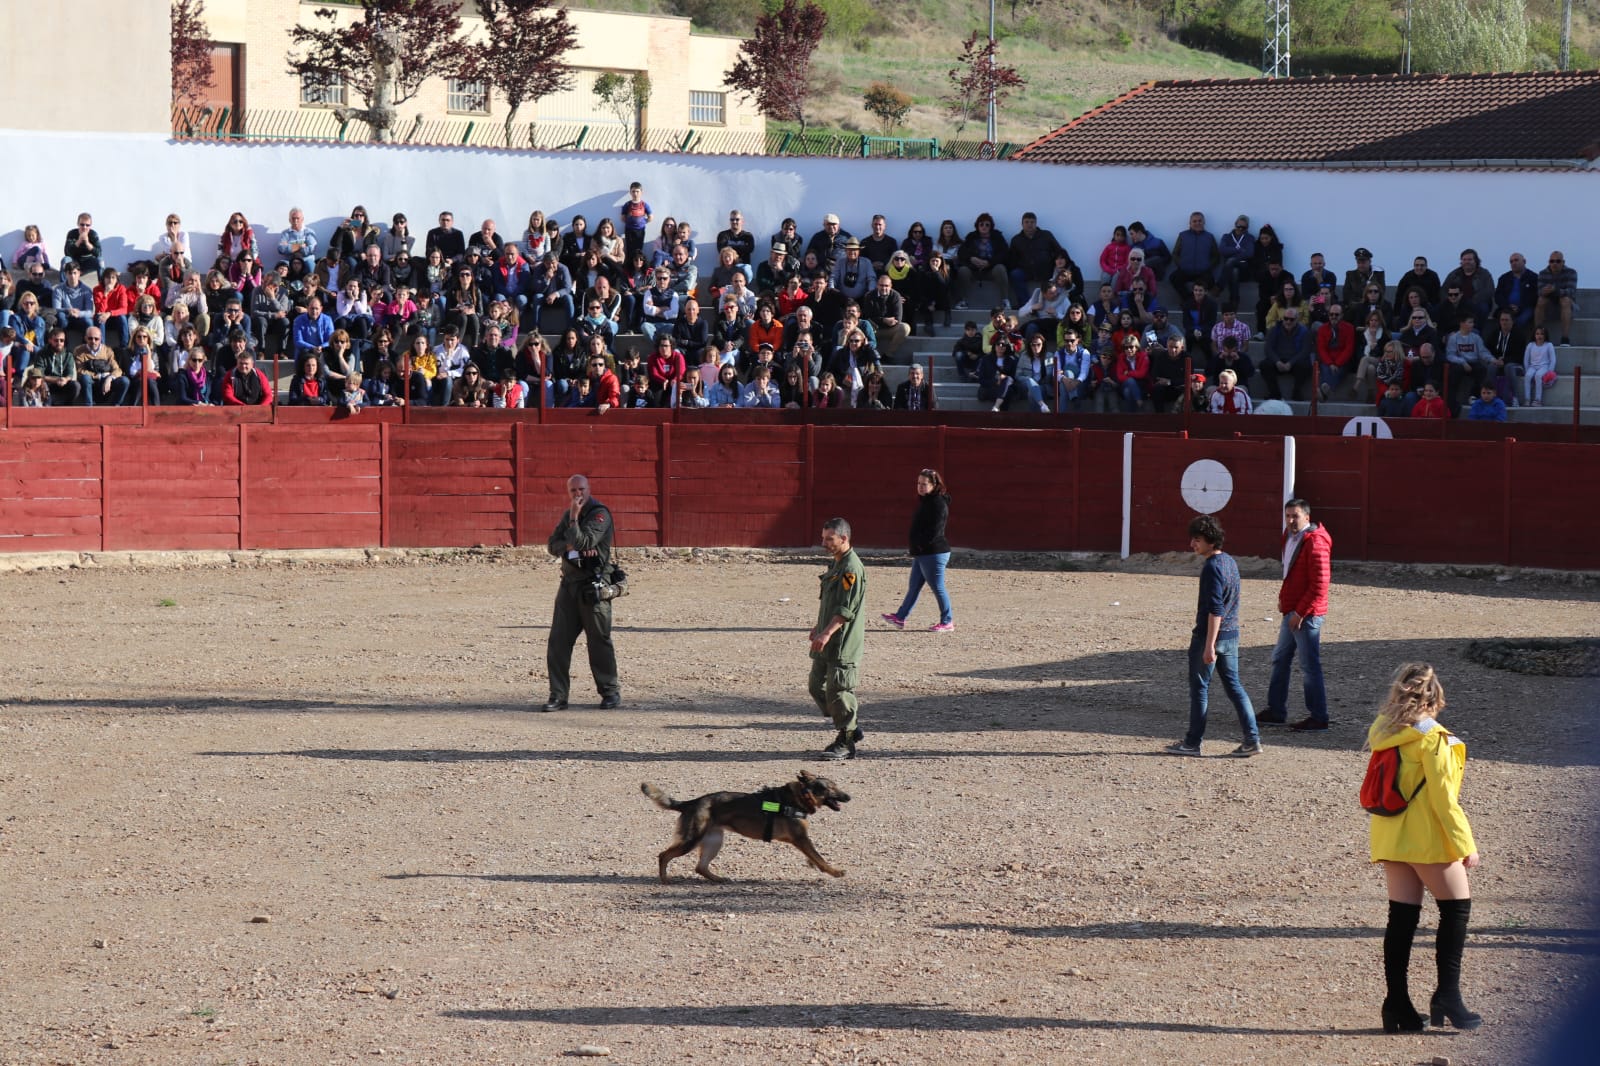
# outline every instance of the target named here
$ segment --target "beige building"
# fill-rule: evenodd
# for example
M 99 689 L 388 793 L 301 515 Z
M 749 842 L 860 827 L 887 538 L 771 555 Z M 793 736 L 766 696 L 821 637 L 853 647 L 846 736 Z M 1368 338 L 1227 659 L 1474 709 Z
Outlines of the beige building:
M 591 92 L 600 73 L 648 71 L 652 89 L 644 121 L 647 130 L 701 130 L 758 134 L 765 131 L 764 120 L 751 103 L 737 98 L 722 85 L 725 74 L 737 58 L 739 38 L 693 34 L 686 18 L 575 10 L 569 12 L 579 42 L 566 61 L 575 71 L 574 87 L 520 108 L 515 122 L 579 123 L 597 127 L 621 127 L 624 122 Z M 286 68 L 292 26 L 322 23 L 312 13 L 329 6 L 325 0 L 207 0 L 206 15 L 214 50 L 215 75 L 208 103 L 250 116 L 251 133 L 259 132 L 269 113 L 274 125 L 287 129 L 297 116 L 307 123 L 338 105 L 364 106 L 355 92 L 306 90 Z M 503 125 L 508 107 L 490 85 L 486 102 L 482 84 L 436 79 L 426 83 L 419 94 L 399 106 L 401 131 L 418 122 L 480 120 L 487 126 Z M 461 6 L 465 33 L 473 38 L 482 34 L 482 21 L 468 14 L 475 6 L 468 0 Z M 340 19 L 353 20 L 355 12 L 340 12 Z
M 0 41 L 7 42 L 6 62 L 0 64 L 0 98 L 9 103 L 0 127 L 44 131 L 110 131 L 164 134 L 170 131 L 170 39 L 166 0 L 151 6 L 160 17 L 134 18 L 142 8 L 125 0 L 62 0 L 43 4 L 0 2 Z M 61 86 L 62 70 L 83 72 L 83 76 L 68 75 L 70 87 Z

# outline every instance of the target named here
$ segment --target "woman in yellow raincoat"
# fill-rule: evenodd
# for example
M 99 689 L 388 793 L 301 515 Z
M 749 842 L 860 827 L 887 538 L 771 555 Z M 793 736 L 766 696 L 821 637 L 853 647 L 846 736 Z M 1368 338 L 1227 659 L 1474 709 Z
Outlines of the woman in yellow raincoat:
M 1407 663 L 1398 668 L 1386 699 L 1369 731 L 1368 746 L 1375 752 L 1395 747 L 1400 759 L 1399 790 L 1410 802 L 1399 815 L 1370 817 L 1370 856 L 1385 867 L 1389 904 L 1388 923 L 1384 939 L 1385 998 L 1381 1015 L 1385 1032 L 1418 1031 L 1428 1024 L 1411 1003 L 1407 982 L 1410 953 L 1425 890 L 1433 895 L 1440 911 L 1436 947 L 1438 982 L 1430 1002 L 1430 1021 L 1437 1027 L 1447 1018 L 1455 1029 L 1476 1029 L 1482 1017 L 1467 1010 L 1460 997 L 1459 976 L 1471 905 L 1468 871 L 1480 863 L 1477 847 L 1459 799 L 1466 757 L 1466 745 L 1438 724 L 1436 717 L 1445 706 L 1444 692 L 1431 664 Z

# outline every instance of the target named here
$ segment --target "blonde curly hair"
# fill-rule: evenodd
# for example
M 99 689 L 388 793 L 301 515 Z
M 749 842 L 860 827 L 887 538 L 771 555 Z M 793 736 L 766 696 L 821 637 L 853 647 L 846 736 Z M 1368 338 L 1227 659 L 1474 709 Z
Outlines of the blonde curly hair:
M 1379 711 L 1379 720 L 1382 725 L 1380 736 L 1391 735 L 1426 718 L 1433 717 L 1445 708 L 1446 702 L 1442 685 L 1431 664 L 1419 662 L 1403 663 L 1395 672 L 1389 690 Z

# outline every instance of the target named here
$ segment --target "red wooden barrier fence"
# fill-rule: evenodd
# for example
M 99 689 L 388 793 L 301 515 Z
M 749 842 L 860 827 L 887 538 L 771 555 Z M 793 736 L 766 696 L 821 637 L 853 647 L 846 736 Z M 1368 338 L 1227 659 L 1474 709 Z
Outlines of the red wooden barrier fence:
M 669 412 L 630 412 L 627 421 L 547 411 L 542 418 L 431 415 L 408 422 L 381 411 L 373 418 L 206 418 L 19 427 L 0 435 L 0 551 L 179 549 L 542 544 L 565 505 L 565 478 L 583 471 L 614 510 L 621 545 L 794 546 L 813 543 L 826 517 L 846 516 L 864 547 L 902 547 L 918 469 L 941 468 L 955 496 L 950 538 L 961 546 L 993 549 L 1116 550 L 1122 541 L 1123 432 L 746 418 L 674 420 Z M 1581 444 L 1494 440 L 1392 439 L 1298 436 L 1295 486 L 1334 533 L 1340 558 L 1600 568 L 1600 449 Z M 1241 554 L 1272 554 L 1276 549 L 1285 441 L 1280 437 L 1191 438 L 1155 433 L 1133 437 L 1132 551 L 1183 551 L 1190 510 L 1178 490 L 1186 468 L 1200 458 L 1222 463 L 1233 477 L 1234 494 L 1217 514 Z

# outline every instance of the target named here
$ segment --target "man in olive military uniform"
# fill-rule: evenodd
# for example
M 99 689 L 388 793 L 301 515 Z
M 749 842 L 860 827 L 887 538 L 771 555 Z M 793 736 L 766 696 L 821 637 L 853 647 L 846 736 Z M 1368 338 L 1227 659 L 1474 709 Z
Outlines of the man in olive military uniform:
M 608 509 L 590 496 L 588 479 L 576 474 L 567 482 L 570 504 L 547 541 L 550 554 L 561 559 L 561 577 L 547 643 L 548 700 L 542 711 L 564 710 L 568 705 L 570 664 L 574 646 L 580 630 L 586 637 L 590 668 L 602 700 L 601 709 L 614 709 L 621 705 L 619 673 L 611 637 L 612 603 L 597 598 L 594 588 L 596 581 L 611 582 L 614 521 Z
M 857 724 L 858 703 L 854 693 L 864 642 L 865 571 L 860 559 L 850 546 L 851 525 L 842 518 L 833 518 L 822 526 L 821 543 L 833 560 L 822 576 L 818 621 L 809 635 L 812 664 L 808 689 L 825 717 L 830 717 L 838 730 L 835 740 L 822 752 L 823 759 L 840 760 L 855 757 L 857 744 L 865 735 Z

